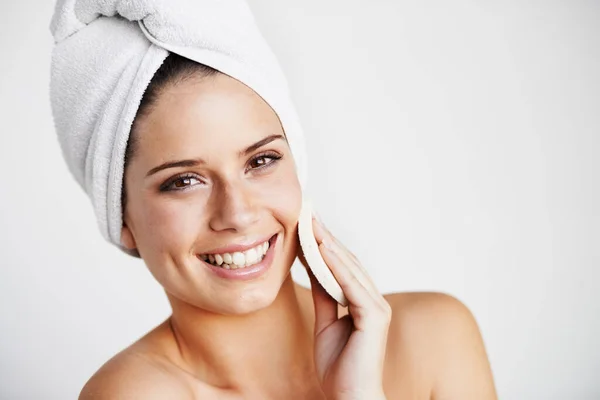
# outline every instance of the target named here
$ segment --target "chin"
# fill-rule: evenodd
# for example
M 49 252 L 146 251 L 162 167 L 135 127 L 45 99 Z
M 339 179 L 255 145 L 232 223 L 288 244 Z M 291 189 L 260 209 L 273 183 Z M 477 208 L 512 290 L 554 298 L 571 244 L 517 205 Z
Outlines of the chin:
M 276 301 L 284 281 L 276 283 L 272 281 L 267 283 L 266 280 L 263 285 L 259 285 L 252 288 L 247 287 L 236 293 L 230 293 L 226 296 L 222 296 L 218 303 L 212 305 L 213 311 L 223 315 L 245 315 L 260 311 L 269 307 Z
M 251 294 L 243 293 L 236 297 L 228 296 L 230 298 L 224 298 L 218 303 L 209 305 L 204 302 L 204 304 L 198 304 L 197 307 L 215 313 L 223 315 L 246 315 L 268 308 L 275 300 L 277 296 L 277 293 L 270 294 L 270 291 L 264 291 L 256 294 Z

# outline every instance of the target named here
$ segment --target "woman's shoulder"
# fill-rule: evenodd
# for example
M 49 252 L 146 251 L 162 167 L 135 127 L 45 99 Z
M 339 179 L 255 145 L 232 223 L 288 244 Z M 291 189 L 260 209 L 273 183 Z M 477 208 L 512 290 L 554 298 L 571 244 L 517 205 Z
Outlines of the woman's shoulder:
M 159 354 L 152 350 L 155 345 L 158 328 L 154 330 L 114 356 L 102 365 L 85 384 L 79 396 L 79 400 L 100 400 L 109 399 L 114 400 L 140 398 L 151 400 L 156 399 L 174 398 L 181 399 L 194 399 L 194 391 L 180 371 L 176 370 L 172 363 L 166 362 Z
M 461 301 L 451 295 L 439 292 L 403 292 L 399 293 L 390 293 L 383 296 L 390 305 L 392 312 L 392 316 L 388 332 L 388 347 L 393 351 L 404 350 L 408 348 L 414 349 L 410 353 L 417 355 L 423 363 L 431 356 L 433 360 L 439 360 L 442 353 L 453 350 L 447 345 L 452 342 L 455 346 L 457 341 L 462 341 L 475 335 L 479 335 L 479 330 L 471 312 Z
M 436 342 L 441 341 L 448 343 L 448 335 L 457 335 L 453 340 L 473 339 L 473 335 L 479 336 L 479 329 L 473 315 L 467 306 L 455 297 L 445 293 L 437 292 L 404 292 L 384 294 L 384 298 L 388 301 L 392 310 L 392 319 L 390 325 L 389 332 L 394 336 L 409 340 L 422 342 L 430 349 Z
M 462 302 L 452 295 L 441 292 L 397 292 L 382 295 L 390 305 L 396 317 L 409 317 L 417 315 L 428 315 L 439 312 L 448 313 L 457 313 L 464 314 L 469 317 L 471 314 L 468 308 Z
M 80 400 L 110 400 L 141 398 L 150 400 L 155 399 L 175 398 L 190 399 L 194 398 L 192 392 L 177 375 L 144 354 L 126 350 L 109 359 L 87 382 L 79 395 Z
M 409 292 L 405 293 L 392 293 L 384 295 L 393 311 L 388 334 L 386 379 L 397 387 L 402 387 L 405 380 L 425 380 L 420 387 L 428 391 L 427 395 L 438 398 L 492 398 L 494 392 L 491 371 L 480 330 L 474 316 L 466 305 L 455 297 L 444 293 L 434 292 Z M 473 397 L 473 392 L 481 397 Z M 463 393 L 468 387 L 469 393 Z

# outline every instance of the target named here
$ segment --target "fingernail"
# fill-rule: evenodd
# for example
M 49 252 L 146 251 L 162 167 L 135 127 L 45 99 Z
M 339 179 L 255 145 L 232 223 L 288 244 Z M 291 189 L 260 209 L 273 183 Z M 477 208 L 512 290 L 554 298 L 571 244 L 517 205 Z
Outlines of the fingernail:
M 333 246 L 333 242 L 328 237 L 324 237 L 322 241 L 322 243 L 324 246 L 326 248 L 331 251 L 334 251 Z

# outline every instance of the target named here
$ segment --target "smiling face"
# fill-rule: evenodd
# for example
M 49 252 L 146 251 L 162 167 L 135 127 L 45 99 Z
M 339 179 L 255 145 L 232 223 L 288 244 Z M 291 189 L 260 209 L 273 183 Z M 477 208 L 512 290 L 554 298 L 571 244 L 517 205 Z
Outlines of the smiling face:
M 124 177 L 127 199 L 123 220 L 122 241 L 124 246 L 137 249 L 153 275 L 171 296 L 206 310 L 223 314 L 242 314 L 265 307 L 275 299 L 297 254 L 297 221 L 301 205 L 301 190 L 291 152 L 277 115 L 265 101 L 247 86 L 223 73 L 203 79 L 190 79 L 167 85 L 161 92 L 151 111 L 136 122 L 136 153 L 127 166 Z M 222 249 L 237 245 L 246 246 L 269 239 L 277 234 L 271 267 L 256 279 L 238 280 L 223 278 L 202 260 L 204 254 L 221 253 Z M 169 167 L 165 164 L 189 160 Z

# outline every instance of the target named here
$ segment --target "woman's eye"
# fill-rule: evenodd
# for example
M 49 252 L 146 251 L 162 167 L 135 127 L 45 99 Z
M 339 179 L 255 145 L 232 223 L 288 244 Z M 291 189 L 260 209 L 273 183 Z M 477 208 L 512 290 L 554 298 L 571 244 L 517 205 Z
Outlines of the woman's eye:
M 182 176 L 175 179 L 169 182 L 160 189 L 163 191 L 172 191 L 185 190 L 190 187 L 195 185 L 188 184 L 193 180 L 196 180 L 200 182 L 200 180 L 194 176 Z
M 255 157 L 251 160 L 249 164 L 252 170 L 253 169 L 257 169 L 267 167 L 273 164 L 280 159 L 281 159 L 281 156 L 276 154 L 266 154 Z

